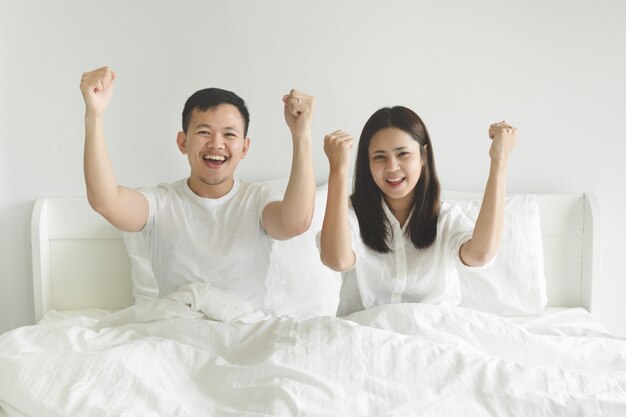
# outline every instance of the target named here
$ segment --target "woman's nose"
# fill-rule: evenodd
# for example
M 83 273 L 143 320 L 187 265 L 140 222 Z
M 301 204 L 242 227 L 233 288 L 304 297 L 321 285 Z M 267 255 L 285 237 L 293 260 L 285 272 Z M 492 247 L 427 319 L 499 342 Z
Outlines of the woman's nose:
M 393 172 L 397 170 L 398 168 L 397 158 L 388 158 L 385 165 L 385 171 L 389 172 Z

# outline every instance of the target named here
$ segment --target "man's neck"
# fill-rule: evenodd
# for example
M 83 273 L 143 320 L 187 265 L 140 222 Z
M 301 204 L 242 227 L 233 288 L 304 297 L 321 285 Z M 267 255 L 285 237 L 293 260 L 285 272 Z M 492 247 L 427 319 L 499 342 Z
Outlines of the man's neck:
M 192 192 L 202 198 L 217 199 L 225 196 L 231 191 L 234 185 L 234 178 L 229 178 L 219 183 L 213 184 L 208 183 L 197 178 L 190 177 L 187 182 L 189 187 Z

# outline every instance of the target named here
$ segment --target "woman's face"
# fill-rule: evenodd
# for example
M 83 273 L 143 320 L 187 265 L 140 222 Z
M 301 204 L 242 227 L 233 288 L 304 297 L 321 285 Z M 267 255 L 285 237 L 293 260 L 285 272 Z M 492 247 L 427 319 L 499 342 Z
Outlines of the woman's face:
M 407 209 L 411 204 L 415 187 L 419 180 L 423 164 L 420 151 L 420 145 L 409 133 L 394 127 L 390 127 L 378 131 L 371 139 L 368 151 L 370 170 L 374 181 L 383 193 L 386 202 L 393 209 Z

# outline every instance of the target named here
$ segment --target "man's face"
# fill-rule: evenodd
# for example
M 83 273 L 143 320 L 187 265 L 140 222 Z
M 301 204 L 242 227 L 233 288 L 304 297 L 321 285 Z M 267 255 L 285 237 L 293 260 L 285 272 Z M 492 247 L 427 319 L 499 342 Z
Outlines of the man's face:
M 232 188 L 234 172 L 240 160 L 244 158 L 249 148 L 250 140 L 244 135 L 244 120 L 238 109 L 230 104 L 222 104 L 217 107 L 206 111 L 193 110 L 190 119 L 186 134 L 180 131 L 177 137 L 177 143 L 181 152 L 187 155 L 191 170 L 189 186 L 197 195 L 209 198 L 217 198 L 226 194 Z

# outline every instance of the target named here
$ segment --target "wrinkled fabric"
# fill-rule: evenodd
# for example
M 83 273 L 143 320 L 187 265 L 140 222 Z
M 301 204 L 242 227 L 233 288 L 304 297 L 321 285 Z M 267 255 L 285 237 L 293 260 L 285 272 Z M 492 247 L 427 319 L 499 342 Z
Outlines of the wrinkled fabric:
M 548 332 L 550 323 L 521 324 L 493 315 L 462 308 L 420 304 L 383 305 L 342 318 L 321 317 L 304 320 L 266 315 L 243 304 L 231 310 L 236 301 L 231 294 L 218 302 L 212 289 L 193 286 L 140 311 L 136 306 L 108 315 L 101 320 L 72 317 L 52 323 L 19 328 L 0 336 L 0 400 L 26 416 L 38 416 L 357 416 L 626 416 L 626 340 L 595 329 L 587 333 L 579 327 L 569 332 L 567 326 L 559 326 L 558 331 Z M 221 312 L 220 302 L 227 300 L 230 310 Z

